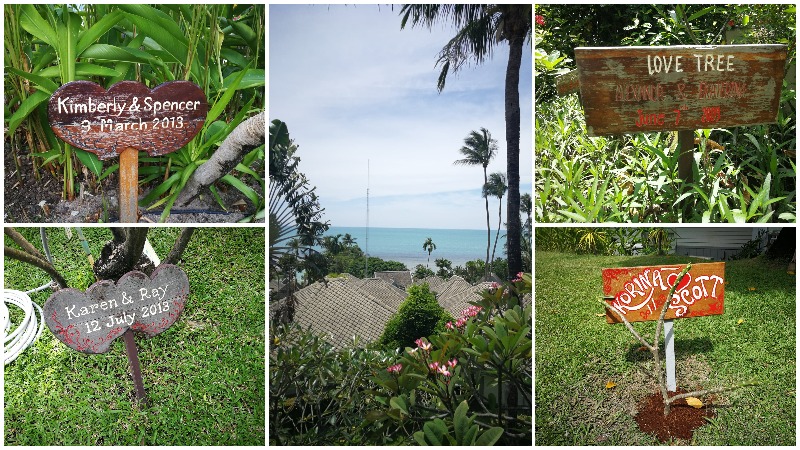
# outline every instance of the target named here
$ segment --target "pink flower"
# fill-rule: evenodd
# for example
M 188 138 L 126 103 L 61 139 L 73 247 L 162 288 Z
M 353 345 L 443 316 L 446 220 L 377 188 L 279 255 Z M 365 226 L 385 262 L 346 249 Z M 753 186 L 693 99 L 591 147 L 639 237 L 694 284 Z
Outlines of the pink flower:
M 516 277 L 516 278 L 511 281 L 515 282 L 519 282 L 523 280 L 523 272 L 519 272 Z
M 439 368 L 439 362 L 434 362 L 429 364 L 429 368 L 434 371 L 438 370 Z
M 544 26 L 545 24 L 545 20 L 543 16 L 541 15 L 535 15 L 535 21 L 538 26 Z
M 412 355 L 415 354 L 418 349 L 419 348 L 413 348 L 415 349 L 410 349 L 409 348 L 408 353 Z
M 454 327 L 452 322 L 448 321 L 445 326 L 448 330 L 452 330 Z
M 415 340 L 415 343 L 418 347 L 421 346 L 424 341 L 423 342 L 422 338 L 418 338 L 420 339 Z
M 448 377 L 452 375 L 451 374 L 447 369 L 446 366 L 442 365 L 444 366 L 439 367 L 438 372 L 443 375 Z
M 463 318 L 459 318 L 456 322 L 456 327 L 460 328 L 461 327 L 465 325 L 467 321 L 467 319 Z
M 447 364 L 451 369 L 455 367 L 457 364 L 457 359 L 454 359 L 449 361 L 448 360 Z
M 421 349 L 427 351 L 428 351 L 432 348 L 432 344 L 425 342 L 423 342 L 420 346 Z
M 390 373 L 399 373 L 402 369 L 402 364 L 398 363 L 399 364 L 393 365 L 388 367 L 387 370 Z

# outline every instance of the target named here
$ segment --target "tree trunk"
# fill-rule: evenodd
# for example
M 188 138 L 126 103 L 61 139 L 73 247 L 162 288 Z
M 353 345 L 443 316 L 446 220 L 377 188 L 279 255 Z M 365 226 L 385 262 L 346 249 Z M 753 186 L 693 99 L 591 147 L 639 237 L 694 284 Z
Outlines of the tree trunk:
M 496 246 L 499 238 L 499 234 L 500 228 L 502 224 L 502 200 L 501 198 L 499 202 L 498 223 L 498 228 L 496 232 L 495 240 L 492 252 L 491 260 L 492 264 L 495 258 L 496 248 Z
M 241 160 L 247 152 L 265 143 L 265 114 L 263 112 L 244 121 L 232 131 L 219 148 L 208 161 L 199 167 L 190 177 L 175 203 L 180 207 L 185 207 L 205 189 L 232 170 Z
M 522 269 L 520 238 L 521 227 L 519 211 L 520 205 L 520 179 L 519 164 L 520 142 L 520 118 L 519 77 L 525 33 L 525 19 L 521 17 L 507 17 L 506 30 L 506 35 L 509 41 L 509 57 L 506 74 L 505 85 L 505 109 L 508 187 L 507 208 L 507 244 L 509 279 L 513 279 Z M 518 11 L 515 15 L 522 16 Z
M 487 240 L 486 255 L 484 275 L 484 281 L 488 281 L 490 272 L 489 261 L 489 253 L 491 245 L 490 215 L 489 212 L 488 195 L 485 195 L 486 225 L 487 223 Z M 488 167 L 484 166 L 484 188 L 488 183 L 487 172 L 487 168 Z
M 143 254 L 144 243 L 149 229 L 144 227 L 128 227 L 126 228 L 111 228 L 115 238 L 105 245 L 94 267 L 95 276 L 100 280 L 112 280 L 116 282 L 121 276 L 130 271 L 136 269 L 143 271 L 149 275 L 155 267 Z

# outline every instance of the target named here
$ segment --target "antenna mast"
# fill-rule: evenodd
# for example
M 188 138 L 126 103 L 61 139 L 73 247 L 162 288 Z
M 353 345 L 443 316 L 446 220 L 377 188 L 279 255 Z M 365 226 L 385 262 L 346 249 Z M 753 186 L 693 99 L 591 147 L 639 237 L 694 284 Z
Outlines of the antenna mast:
M 365 254 L 365 267 L 364 278 L 368 278 L 368 249 L 369 227 L 369 158 L 368 161 L 367 186 L 367 191 L 366 226 Z

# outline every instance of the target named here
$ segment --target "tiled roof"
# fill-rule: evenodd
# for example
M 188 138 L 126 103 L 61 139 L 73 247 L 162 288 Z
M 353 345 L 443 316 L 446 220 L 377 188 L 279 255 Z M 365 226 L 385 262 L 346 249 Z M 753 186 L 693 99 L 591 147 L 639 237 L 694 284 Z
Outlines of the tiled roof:
M 405 289 L 413 283 L 413 277 L 411 271 L 381 271 L 373 273 L 375 278 L 381 279 L 402 289 Z
M 359 336 L 362 341 L 373 341 L 380 337 L 386 324 L 407 295 L 405 291 L 390 282 L 380 278 L 360 279 L 348 274 L 344 274 L 337 278 L 329 278 L 324 282 L 317 282 L 296 292 L 297 305 L 294 320 L 304 327 L 329 336 L 331 344 L 342 346 L 351 344 L 354 335 Z M 474 286 L 462 278 L 455 276 L 446 281 L 436 277 L 429 277 L 417 283 L 427 282 L 437 297 L 438 303 L 455 317 L 459 317 L 462 311 L 470 306 L 470 301 L 476 302 L 481 299 L 481 292 L 489 287 L 492 283 L 482 283 Z M 279 305 L 273 302 L 270 306 L 271 315 Z M 523 304 L 530 304 L 530 294 L 523 300 Z

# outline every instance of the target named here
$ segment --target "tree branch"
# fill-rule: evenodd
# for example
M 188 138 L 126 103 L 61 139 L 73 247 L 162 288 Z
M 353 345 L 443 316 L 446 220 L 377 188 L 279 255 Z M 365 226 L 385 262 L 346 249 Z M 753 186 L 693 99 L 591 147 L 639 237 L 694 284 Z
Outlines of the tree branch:
M 29 254 L 43 261 L 47 261 L 46 257 L 40 252 L 23 236 L 12 227 L 4 227 L 4 233 L 8 236 L 18 245 Z
M 176 264 L 180 259 L 187 246 L 190 239 L 194 231 L 194 227 L 186 227 L 181 230 L 181 234 L 174 244 L 173 247 L 168 255 L 162 262 L 168 264 Z
M 238 125 L 228 136 L 210 158 L 191 175 L 184 188 L 176 200 L 175 204 L 181 207 L 185 207 L 200 194 L 201 190 L 211 185 L 233 169 L 239 162 L 245 153 L 265 143 L 265 112 L 249 118 Z
M 43 270 L 48 273 L 53 280 L 60 288 L 64 288 L 68 287 L 66 282 L 57 270 L 47 261 L 25 252 L 8 246 L 4 246 L 4 255 L 11 258 L 25 263 L 30 264 Z

